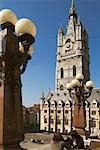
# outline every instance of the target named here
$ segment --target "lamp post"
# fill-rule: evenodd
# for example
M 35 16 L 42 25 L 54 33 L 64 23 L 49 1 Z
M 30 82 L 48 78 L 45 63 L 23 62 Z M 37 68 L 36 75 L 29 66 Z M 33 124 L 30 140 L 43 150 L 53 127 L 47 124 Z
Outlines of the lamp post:
M 85 85 L 83 82 L 84 80 L 84 76 L 81 74 L 77 74 L 75 79 L 72 80 L 70 84 L 69 82 L 66 86 L 66 87 L 69 92 L 70 97 L 74 100 L 74 112 L 73 125 L 75 129 L 80 135 L 85 135 L 86 133 L 85 129 L 86 121 L 85 105 L 85 101 L 91 94 L 92 90 L 94 86 L 92 81 L 87 81 Z
M 34 44 L 36 32 L 36 28 L 32 21 L 26 18 L 19 19 L 18 22 L 16 16 L 13 11 L 12 11 L 8 9 L 4 9 L 0 11 L 0 24 L 1 28 L 0 35 L 0 150 L 5 150 L 5 149 L 9 150 L 14 149 L 20 149 L 19 144 L 19 142 L 23 140 L 24 136 L 23 131 L 23 126 L 22 105 L 22 101 L 21 86 L 22 88 L 21 79 L 21 75 L 26 69 L 27 64 L 30 59 L 31 59 L 32 50 L 31 46 L 33 42 Z

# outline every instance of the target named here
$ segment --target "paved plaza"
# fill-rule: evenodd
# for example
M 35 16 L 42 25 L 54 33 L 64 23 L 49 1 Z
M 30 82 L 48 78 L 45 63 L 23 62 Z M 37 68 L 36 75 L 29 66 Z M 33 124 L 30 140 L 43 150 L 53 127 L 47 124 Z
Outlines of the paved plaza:
M 45 134 L 39 133 L 28 133 L 26 134 L 25 135 L 25 140 L 20 143 L 20 146 L 24 149 L 31 150 L 35 150 L 35 148 L 42 147 L 43 147 L 43 150 L 45 149 L 46 146 L 47 148 L 47 144 L 50 144 L 51 139 L 52 141 L 53 134 L 43 133 Z M 84 144 L 86 145 L 90 145 L 90 142 L 92 142 L 91 146 L 92 150 L 100 150 L 100 139 L 87 139 L 89 140 L 84 140 Z M 32 138 L 33 139 L 37 142 L 39 140 L 43 141 L 44 144 L 36 143 L 32 142 Z
M 23 149 L 32 150 L 36 148 L 41 146 L 41 144 L 36 144 L 29 141 L 27 142 L 21 142 L 20 145 Z
M 20 143 L 20 146 L 24 149 L 26 149 L 31 150 L 44 145 L 47 144 L 49 144 L 53 136 L 53 134 L 49 134 L 35 133 L 28 133 L 26 134 L 25 135 L 25 140 Z M 35 139 L 35 141 L 41 140 L 45 143 L 44 144 L 34 143 L 33 144 L 32 139 Z

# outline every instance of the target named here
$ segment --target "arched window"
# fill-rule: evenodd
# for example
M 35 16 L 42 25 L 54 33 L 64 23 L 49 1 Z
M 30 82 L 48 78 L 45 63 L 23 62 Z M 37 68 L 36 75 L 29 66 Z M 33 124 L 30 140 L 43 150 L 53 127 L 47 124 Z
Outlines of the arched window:
M 73 69 L 73 76 L 76 76 L 76 66 L 74 64 Z
M 63 78 L 64 74 L 63 68 L 61 68 L 61 78 Z

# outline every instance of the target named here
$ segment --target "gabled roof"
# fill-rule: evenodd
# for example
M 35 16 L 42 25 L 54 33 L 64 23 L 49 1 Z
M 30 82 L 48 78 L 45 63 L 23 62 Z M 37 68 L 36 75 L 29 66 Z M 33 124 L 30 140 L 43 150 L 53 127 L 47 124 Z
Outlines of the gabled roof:
M 58 102 L 61 101 L 66 102 L 66 100 L 70 100 L 71 99 L 69 95 L 69 92 L 66 90 L 62 90 L 64 91 L 50 91 L 49 95 L 51 92 L 52 97 L 51 95 L 50 102 L 54 101 Z M 48 96 L 47 97 L 48 99 Z
M 94 99 L 98 101 L 100 104 L 100 88 L 97 88 L 93 89 L 93 90 L 90 97 L 86 100 L 91 103 L 93 100 Z
M 39 113 L 40 105 L 39 104 L 35 104 L 31 107 L 29 107 L 27 108 L 29 112 L 32 111 L 37 113 L 38 111 Z
M 49 95 L 51 95 L 51 97 L 49 97 L 50 99 L 49 98 L 50 102 L 56 101 L 58 104 L 59 101 L 63 101 L 65 103 L 68 101 L 66 100 L 71 101 L 72 101 L 72 100 L 69 95 L 69 92 L 66 90 L 62 90 L 64 91 L 49 91 Z M 94 99 L 100 103 L 100 88 L 97 88 L 93 89 L 93 90 L 90 97 L 88 98 L 87 99 L 87 100 L 90 104 L 93 100 Z M 48 96 L 47 96 L 45 100 L 48 100 Z

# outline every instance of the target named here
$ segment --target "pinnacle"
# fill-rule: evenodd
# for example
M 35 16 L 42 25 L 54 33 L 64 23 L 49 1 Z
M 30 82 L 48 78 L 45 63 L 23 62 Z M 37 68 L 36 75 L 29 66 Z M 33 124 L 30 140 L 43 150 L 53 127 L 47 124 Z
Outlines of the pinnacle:
M 75 6 L 75 2 L 76 1 L 72 0 L 70 11 L 70 16 L 77 16 Z

